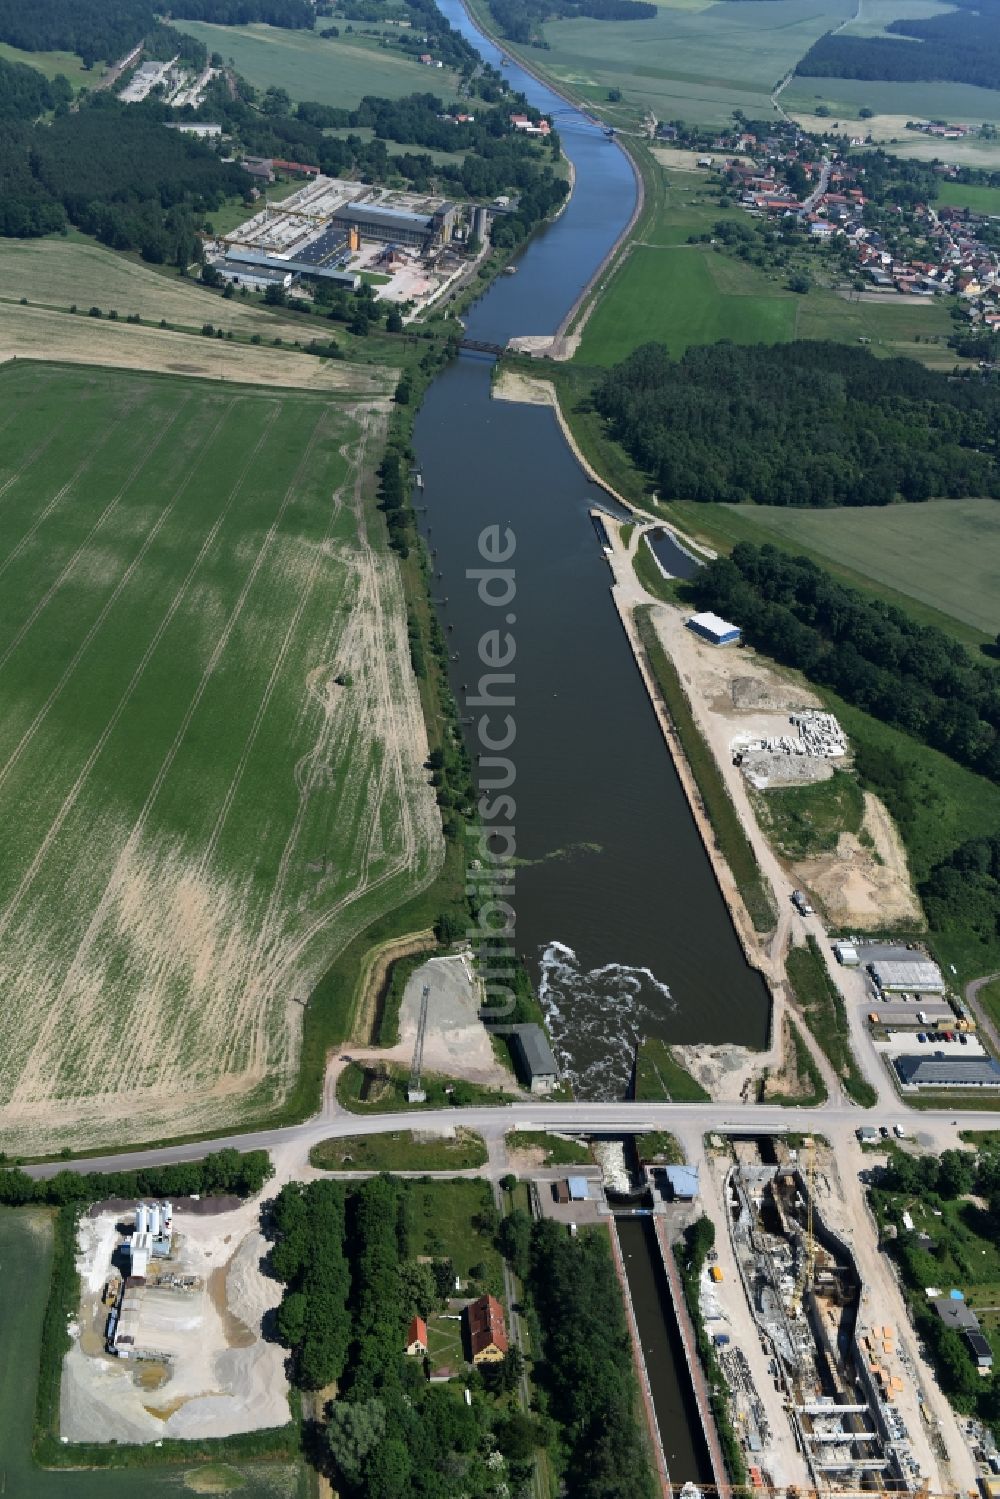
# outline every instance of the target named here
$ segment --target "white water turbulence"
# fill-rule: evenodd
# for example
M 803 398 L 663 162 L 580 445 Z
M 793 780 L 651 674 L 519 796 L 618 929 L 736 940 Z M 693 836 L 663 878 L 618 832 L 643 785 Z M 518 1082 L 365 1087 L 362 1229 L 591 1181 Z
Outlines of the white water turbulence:
M 674 1011 L 677 1007 L 668 987 L 647 968 L 612 962 L 590 969 L 584 968 L 573 948 L 554 940 L 543 949 L 540 961 L 539 996 L 562 1075 L 570 1082 L 578 1099 L 614 1101 L 625 1098 L 632 1073 L 638 1041 L 659 1031 L 665 1011 Z

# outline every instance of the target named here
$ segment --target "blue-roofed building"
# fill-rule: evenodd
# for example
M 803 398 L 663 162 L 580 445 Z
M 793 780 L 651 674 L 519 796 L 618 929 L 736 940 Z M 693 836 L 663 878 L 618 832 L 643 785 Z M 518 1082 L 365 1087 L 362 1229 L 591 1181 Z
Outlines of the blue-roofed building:
M 681 1165 L 668 1165 L 665 1170 L 672 1197 L 676 1200 L 687 1201 L 694 1200 L 699 1194 L 699 1172 L 697 1166 Z
M 569 1176 L 567 1180 L 570 1198 L 574 1201 L 586 1201 L 589 1196 L 589 1184 L 587 1178 L 580 1176 Z

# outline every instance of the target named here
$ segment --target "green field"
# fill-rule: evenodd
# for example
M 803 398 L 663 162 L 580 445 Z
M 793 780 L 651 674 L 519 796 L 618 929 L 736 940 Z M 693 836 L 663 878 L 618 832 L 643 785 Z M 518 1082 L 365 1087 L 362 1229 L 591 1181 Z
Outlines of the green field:
M 47 1471 L 35 1466 L 31 1454 L 36 1379 L 39 1362 L 43 1316 L 48 1293 L 52 1254 L 52 1222 L 50 1213 L 35 1209 L 0 1209 L 0 1259 L 7 1288 L 16 1287 L 16 1293 L 0 1296 L 0 1342 L 8 1352 L 0 1365 L 0 1485 L 9 1499 L 129 1499 L 138 1492 L 176 1496 L 196 1491 L 217 1465 L 199 1464 L 186 1468 L 157 1468 L 152 1461 L 143 1465 L 140 1476 L 135 1468 L 63 1471 Z M 243 1464 L 226 1464 L 226 1472 L 239 1476 L 242 1499 L 294 1499 L 305 1491 L 304 1471 L 281 1464 Z
M 850 20 L 843 30 L 846 35 L 869 36 L 898 35 L 887 31 L 889 24 L 898 19 L 921 20 L 954 11 L 954 7 L 935 0 L 866 0 L 859 6 L 860 18 Z
M 863 795 L 854 774 L 836 770 L 830 779 L 801 786 L 770 789 L 766 792 L 751 792 L 751 800 L 758 820 L 769 839 L 783 857 L 793 860 L 808 858 L 834 849 L 842 832 L 857 834 L 861 828 L 864 811 Z
M 585 325 L 575 359 L 580 365 L 607 366 L 618 362 L 643 342 L 659 339 L 678 357 L 690 346 L 726 338 L 738 343 L 776 342 L 799 338 L 829 338 L 849 343 L 867 339 L 875 353 L 913 356 L 932 367 L 954 368 L 955 356 L 945 342 L 953 327 L 943 300 L 887 304 L 850 300 L 824 287 L 814 286 L 805 296 L 787 290 L 787 274 L 757 268 L 706 244 L 688 244 L 689 237 L 708 234 L 720 219 L 746 218 L 739 210 L 719 208 L 717 182 L 650 162 L 646 169 L 650 207 L 633 248 L 611 278 Z
M 260 24 L 245 26 L 226 26 L 183 20 L 172 24 L 205 43 L 210 53 L 217 51 L 257 88 L 283 87 L 294 100 L 305 100 L 354 109 L 366 94 L 394 98 L 431 89 L 448 98 L 454 91 L 457 77 L 452 71 L 427 68 L 397 50 L 379 47 L 373 39 L 343 35 L 338 39 L 324 39 L 311 31 L 282 29 Z
M 423 767 L 425 735 L 407 650 L 404 603 L 396 563 L 378 549 L 379 531 L 358 478 L 377 438 L 379 416 L 353 417 L 336 398 L 20 363 L 5 369 L 0 421 L 0 495 L 5 525 L 0 564 L 0 1012 L 4 1042 L 0 1126 L 8 1152 L 208 1131 L 279 1104 L 297 1076 L 302 1004 L 341 947 L 366 925 L 428 883 L 440 861 L 440 825 Z
M 336 1137 L 313 1146 L 309 1153 L 310 1164 L 320 1169 L 332 1171 L 453 1171 L 476 1168 L 484 1165 L 487 1159 L 486 1146 L 481 1136 L 469 1130 L 460 1129 L 452 1136 L 433 1134 L 417 1136 L 409 1130 L 377 1135 Z
M 86 71 L 80 57 L 74 53 L 58 51 L 27 52 L 8 44 L 0 42 L 0 60 L 27 65 L 51 79 L 61 72 L 76 91 L 81 87 L 93 88 L 100 79 L 102 68 Z
M 906 119 L 939 119 L 968 123 L 1000 121 L 1000 91 L 958 83 L 909 81 L 897 82 L 797 75 L 782 94 L 781 103 L 789 113 L 812 113 L 818 104 L 825 104 L 832 110 L 834 118 L 857 118 L 859 109 L 866 106 L 879 115 L 900 116 L 900 137 L 906 137 L 905 124 Z M 955 159 L 950 152 L 957 142 L 942 141 L 934 143 L 934 154 L 945 160 Z
M 982 185 L 956 182 L 944 182 L 941 187 L 940 194 L 937 206 L 946 206 L 970 209 L 975 212 L 993 215 L 1000 215 L 1000 188 Z
M 587 98 L 606 99 L 609 87 L 621 88 L 626 105 L 652 110 L 660 120 L 680 119 L 708 125 L 728 123 L 734 108 L 741 108 L 752 119 L 775 118 L 769 93 L 821 35 L 855 12 L 854 0 L 761 0 L 750 7 L 724 3 L 695 8 L 689 5 L 659 5 L 656 17 L 645 21 L 612 23 L 593 20 L 560 20 L 547 23 L 543 30 L 550 50 L 543 53 L 545 71 Z
M 830 558 L 902 594 L 906 594 L 991 636 L 1000 631 L 1000 502 L 990 499 L 961 499 L 885 507 L 818 510 L 764 506 L 741 507 L 740 517 L 781 537 L 783 541 L 803 544 L 811 553 Z

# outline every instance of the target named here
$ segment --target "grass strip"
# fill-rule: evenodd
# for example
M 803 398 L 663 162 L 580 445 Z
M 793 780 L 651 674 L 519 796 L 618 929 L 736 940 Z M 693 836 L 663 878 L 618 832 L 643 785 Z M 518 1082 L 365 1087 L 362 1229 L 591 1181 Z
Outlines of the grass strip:
M 419 1137 L 409 1130 L 374 1136 L 349 1136 L 323 1141 L 312 1147 L 309 1154 L 310 1164 L 318 1169 L 331 1170 L 384 1171 L 461 1170 L 480 1167 L 487 1161 L 487 1150 L 481 1135 L 468 1129 L 458 1129 L 452 1137 L 441 1135 L 435 1138 Z
M 673 1135 L 665 1131 L 652 1131 L 637 1137 L 635 1142 L 637 1151 L 641 1160 L 671 1165 L 684 1164 L 686 1159 L 683 1149 Z
M 776 922 L 772 898 L 714 757 L 696 724 L 690 704 L 675 668 L 663 647 L 651 619 L 650 606 L 642 605 L 634 611 L 639 636 L 653 675 L 666 704 L 711 823 L 718 848 L 728 865 L 756 931 L 770 931 Z
M 544 1152 L 544 1165 L 582 1165 L 591 1164 L 592 1158 L 589 1148 L 581 1142 L 542 1131 L 514 1131 L 507 1133 L 506 1142 L 508 1150 L 540 1150 Z
M 368 1067 L 352 1062 L 342 1072 L 337 1084 L 337 1098 L 342 1106 L 352 1113 L 380 1113 L 419 1109 L 437 1109 L 450 1106 L 499 1105 L 517 1102 L 515 1094 L 461 1080 L 430 1074 L 422 1075 L 421 1086 L 427 1096 L 422 1104 L 411 1104 L 407 1098 L 408 1072 L 405 1068 L 382 1062 Z
M 791 948 L 786 961 L 786 972 L 806 1022 L 852 1099 L 861 1106 L 869 1107 L 877 1103 L 878 1093 L 864 1078 L 851 1049 L 846 1008 L 842 995 L 831 979 L 814 938 L 809 936 L 806 946 Z
M 789 1017 L 788 1021 L 794 1053 L 796 1074 L 800 1082 L 807 1084 L 807 1091 L 794 1094 L 766 1091 L 761 1100 L 771 1105 L 813 1107 L 825 1103 L 828 1098 L 828 1092 L 821 1073 L 796 1023 Z
M 669 1046 L 661 1039 L 651 1038 L 641 1041 L 637 1053 L 635 1087 L 635 1101 L 697 1102 L 710 1100 L 710 1095 L 702 1086 L 675 1058 Z

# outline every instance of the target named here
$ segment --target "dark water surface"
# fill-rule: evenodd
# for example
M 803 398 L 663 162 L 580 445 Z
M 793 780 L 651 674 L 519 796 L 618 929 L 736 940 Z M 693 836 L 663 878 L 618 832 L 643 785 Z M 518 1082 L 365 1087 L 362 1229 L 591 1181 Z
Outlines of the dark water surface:
M 604 496 L 579 469 L 549 409 L 490 401 L 491 358 L 465 353 L 434 382 L 416 421 L 415 446 L 426 487 L 419 496 L 436 572 L 434 591 L 453 655 L 453 683 L 462 712 L 477 720 L 483 709 L 464 705 L 485 670 L 476 653 L 483 632 L 508 629 L 516 642 L 514 706 L 493 712 L 494 734 L 508 710 L 517 726 L 514 745 L 517 855 L 528 863 L 516 870 L 516 940 L 545 1001 L 556 1050 L 581 1097 L 623 1096 L 639 1035 L 678 1040 L 765 1042 L 768 1000 L 763 981 L 747 966 L 610 597 L 611 576 L 587 510 Z M 576 171 L 576 187 L 564 213 L 528 246 L 514 276 L 500 278 L 465 318 L 470 338 L 501 343 L 515 335 L 553 332 L 630 218 L 636 197 L 632 169 L 623 152 L 580 114 L 515 66 L 504 72 L 541 109 L 553 115 Z M 514 532 L 516 597 L 503 609 L 482 604 L 466 570 L 484 566 L 477 547 L 480 532 L 492 525 Z M 500 54 L 473 29 L 457 0 L 441 0 L 441 9 L 492 62 Z M 469 723 L 470 749 L 480 750 L 477 727 Z

